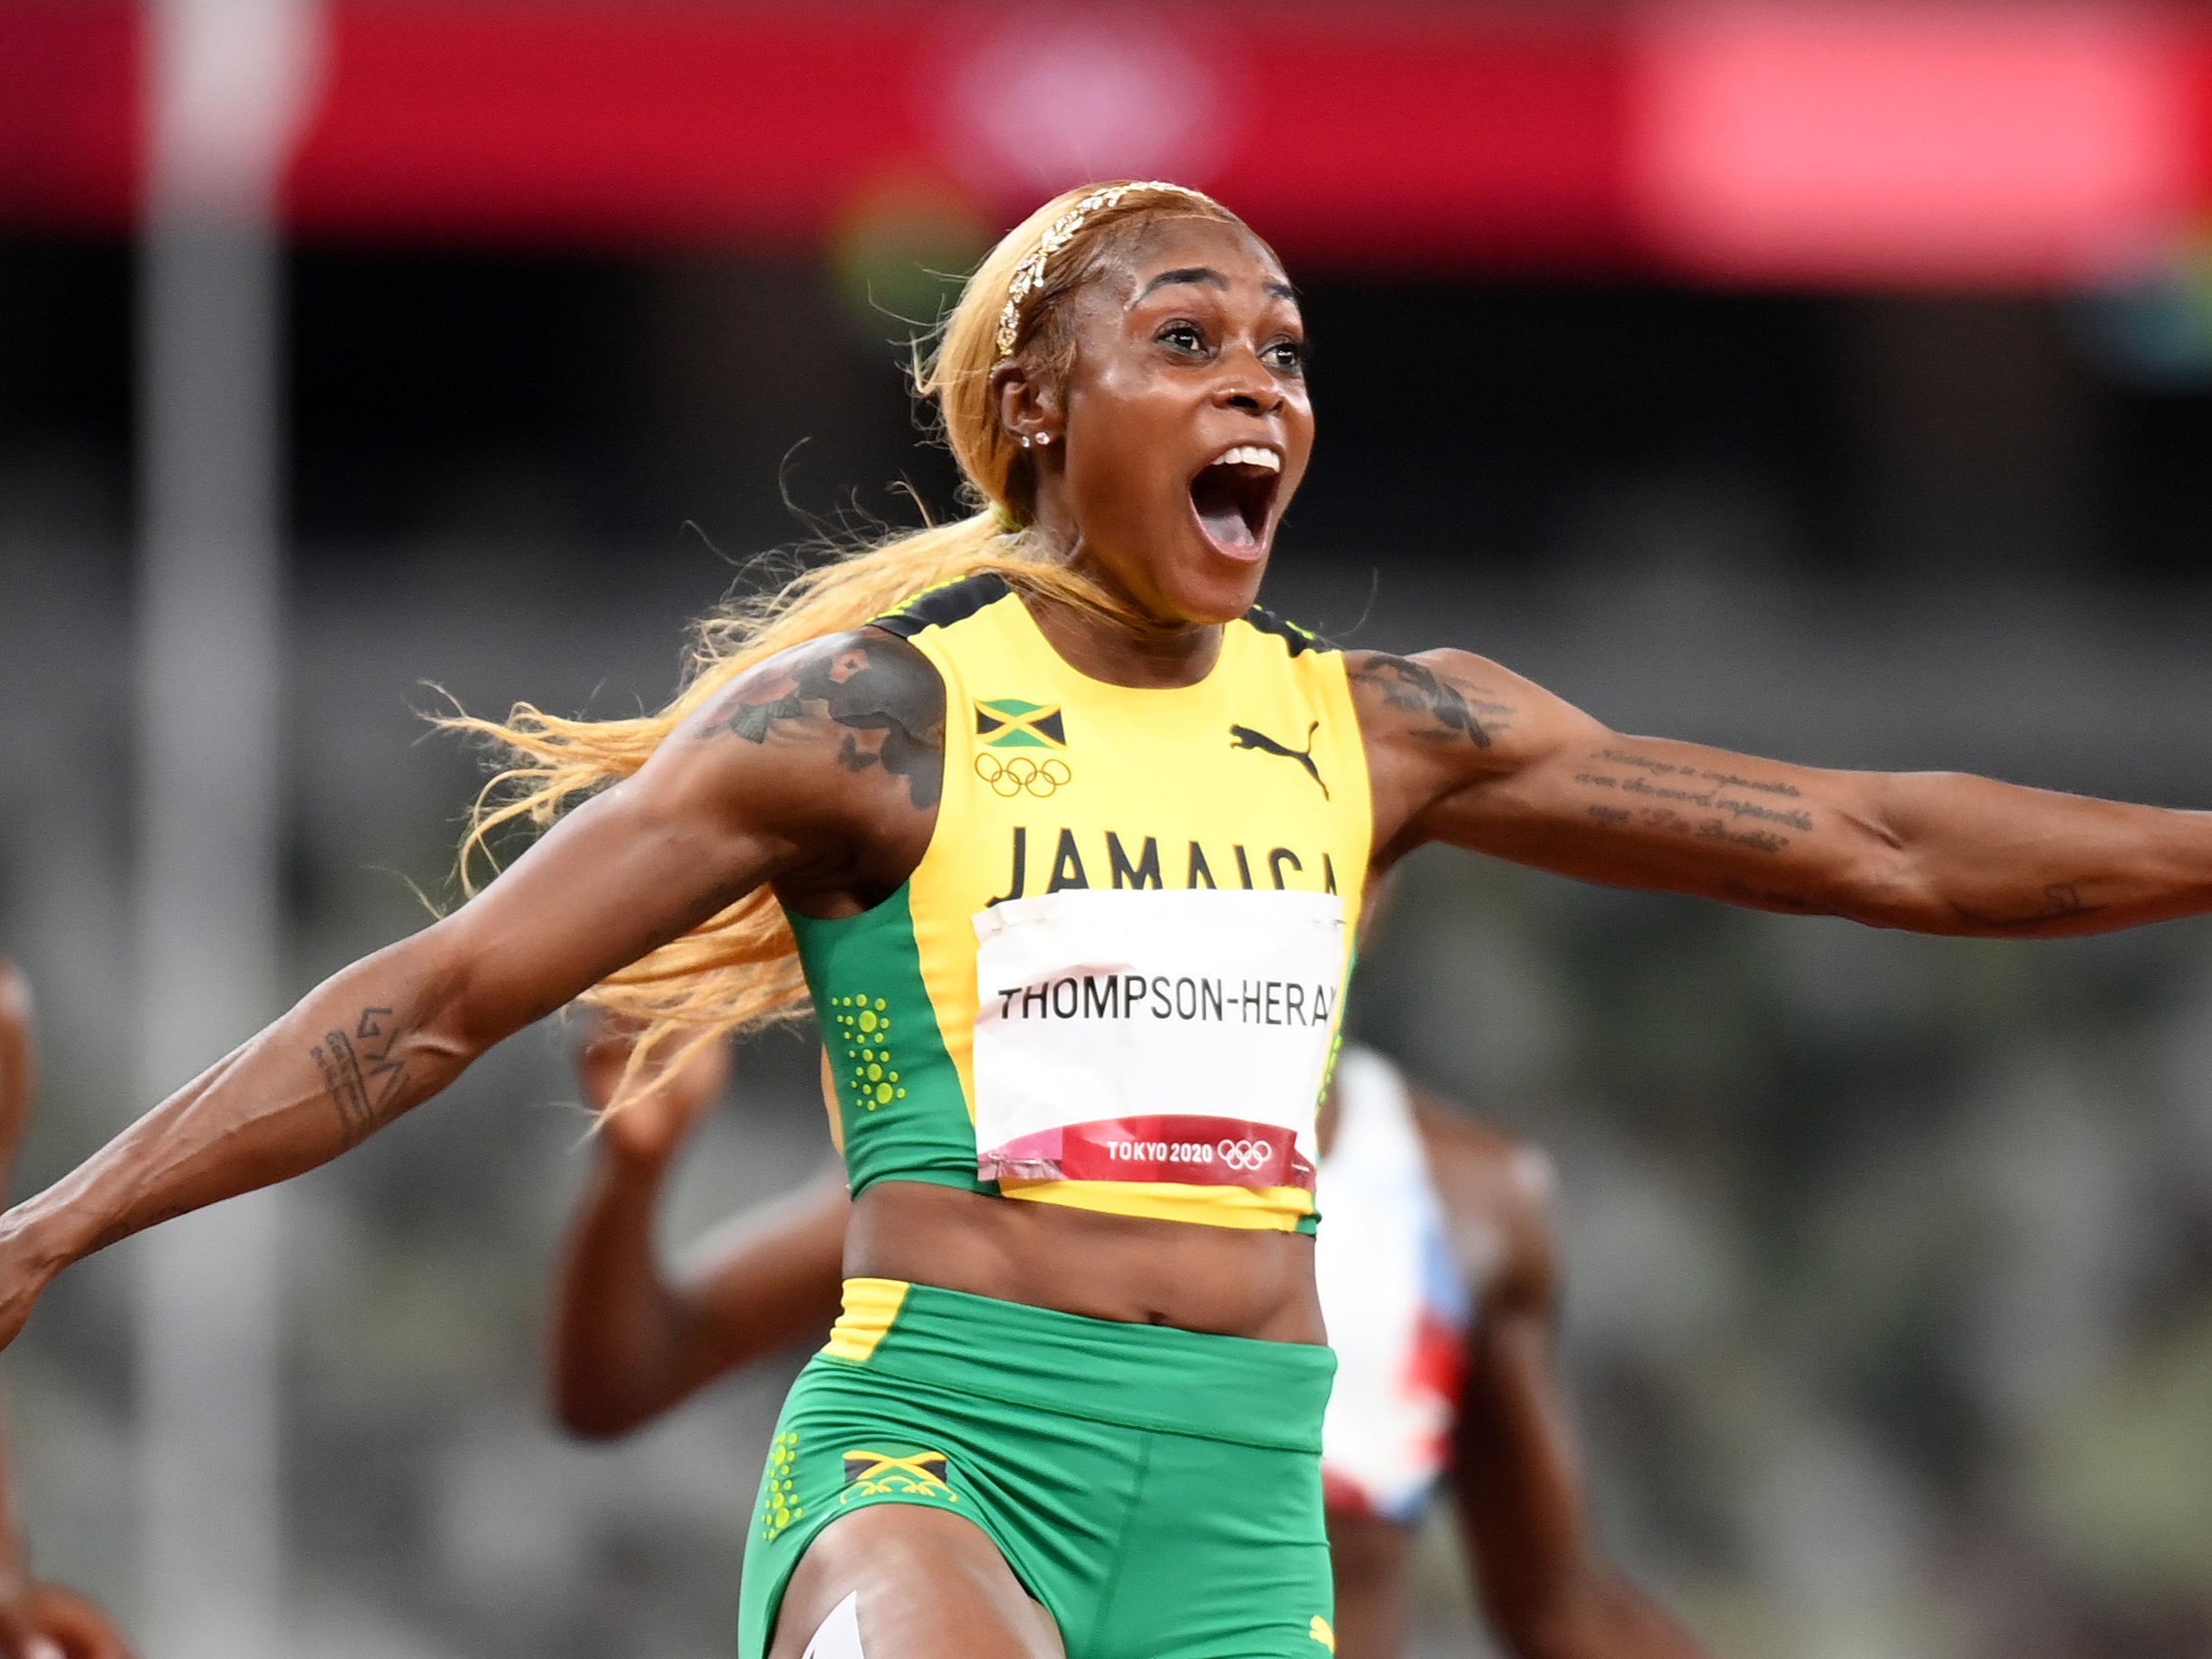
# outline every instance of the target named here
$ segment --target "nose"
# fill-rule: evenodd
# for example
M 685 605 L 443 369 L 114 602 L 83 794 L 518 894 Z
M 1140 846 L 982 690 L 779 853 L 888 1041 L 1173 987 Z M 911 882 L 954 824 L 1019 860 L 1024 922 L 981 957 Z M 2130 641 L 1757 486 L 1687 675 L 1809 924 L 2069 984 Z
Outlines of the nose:
M 1213 393 L 1216 406 L 1260 416 L 1272 415 L 1283 406 L 1284 397 L 1280 385 L 1252 350 L 1246 347 L 1223 355 L 1220 373 Z

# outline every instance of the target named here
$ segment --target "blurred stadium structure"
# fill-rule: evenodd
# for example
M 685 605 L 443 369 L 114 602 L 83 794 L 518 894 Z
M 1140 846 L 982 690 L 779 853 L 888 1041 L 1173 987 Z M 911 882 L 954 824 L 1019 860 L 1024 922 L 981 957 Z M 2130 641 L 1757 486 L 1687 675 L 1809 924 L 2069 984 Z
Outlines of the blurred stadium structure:
M 325 49 L 284 197 L 293 222 L 314 236 L 817 245 L 885 188 L 966 194 L 995 221 L 1073 178 L 1169 173 L 1232 198 L 1294 255 L 1357 265 L 1612 267 L 1699 278 L 2046 286 L 2135 275 L 2212 198 L 2212 26 L 2179 9 L 2082 4 L 1768 5 L 1736 0 L 1636 5 L 1226 5 L 1173 7 L 874 4 L 744 5 L 693 0 L 326 0 Z M 7 90 L 0 199 L 14 219 L 113 227 L 126 221 L 148 173 L 139 121 L 148 33 L 124 0 L 12 0 L 0 13 L 0 84 Z
M 785 505 L 899 514 L 895 477 L 944 506 L 949 474 L 905 421 L 894 343 L 999 225 L 1074 177 L 1166 174 L 1216 190 L 1279 243 L 1307 289 L 1324 441 L 1274 577 L 1284 608 L 1362 643 L 1479 648 L 1623 725 L 1840 765 L 1965 766 L 2047 786 L 2211 805 L 2212 25 L 2190 10 L 2102 5 L 750 5 L 693 0 L 338 0 L 305 11 L 295 139 L 271 177 L 287 256 L 281 995 L 414 923 L 443 880 L 469 762 L 416 736 L 435 680 L 474 707 L 615 708 L 668 690 L 680 622 L 723 590 L 733 555 L 794 539 Z M 1572 1253 L 1571 1326 L 1612 1532 L 1725 1653 L 1842 1659 L 2177 1659 L 2212 1652 L 2212 982 L 2202 923 L 2059 947 L 1933 942 L 1611 893 L 1442 856 L 1412 869 L 1354 1016 L 1426 1077 L 1549 1143 L 1561 1157 Z M 579 1162 L 559 1040 L 531 1034 L 382 1140 L 298 1187 L 285 1223 L 282 1505 L 289 1651 L 336 1657 L 726 1652 L 741 1532 L 781 1378 L 748 1378 L 628 1449 L 573 1451 L 543 1424 L 533 1368 L 550 1239 Z M 24 1179 L 53 1176 L 148 1104 L 130 1035 L 141 1027 L 131 756 L 148 735 L 130 658 L 175 617 L 137 608 L 164 500 L 152 392 L 165 176 L 151 163 L 157 30 L 113 0 L 0 1 L 0 936 L 41 985 L 54 1078 Z M 130 1288 L 162 1245 L 144 1240 L 66 1279 L 6 1364 L 43 1564 L 143 1618 L 165 1616 L 140 1568 L 135 1452 L 164 1394 L 136 1365 Z M 796 1181 L 824 1151 L 803 1037 L 764 1038 L 686 1182 L 671 1236 Z M 257 992 L 220 983 L 211 1006 L 176 1075 L 244 1035 Z M 1439 1545 L 1431 1651 L 1466 1651 Z M 234 1564 L 245 1522 L 211 1497 L 199 1543 Z M 223 411 L 180 381 L 176 443 Z M 208 944 L 206 976 L 240 949 L 251 902 Z

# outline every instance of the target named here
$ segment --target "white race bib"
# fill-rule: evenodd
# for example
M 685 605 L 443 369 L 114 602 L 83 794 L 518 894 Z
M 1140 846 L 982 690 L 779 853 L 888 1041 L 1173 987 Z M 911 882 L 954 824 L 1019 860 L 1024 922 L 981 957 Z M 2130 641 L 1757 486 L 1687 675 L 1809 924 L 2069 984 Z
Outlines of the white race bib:
M 1339 895 L 1286 891 L 1075 890 L 1003 902 L 976 916 L 979 1001 L 973 1047 L 980 1178 L 1153 1182 L 1255 1188 L 1314 1186 L 1314 1109 L 1334 1031 L 1344 965 L 1342 902 Z

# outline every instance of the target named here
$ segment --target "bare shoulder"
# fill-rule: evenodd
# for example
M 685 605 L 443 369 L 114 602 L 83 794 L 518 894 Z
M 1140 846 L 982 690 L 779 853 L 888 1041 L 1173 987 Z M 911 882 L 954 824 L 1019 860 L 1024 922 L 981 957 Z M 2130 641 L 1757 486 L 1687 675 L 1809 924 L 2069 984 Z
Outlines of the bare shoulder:
M 682 735 L 699 741 L 730 738 L 764 747 L 773 744 L 831 745 L 847 769 L 858 772 L 877 767 L 904 781 L 917 805 L 934 806 L 941 786 L 945 699 L 941 677 L 925 655 L 906 641 L 871 627 L 813 640 L 774 656 L 741 675 L 687 722 Z
M 907 641 L 871 628 L 808 641 L 758 663 L 724 687 L 685 721 L 663 753 L 678 767 L 768 783 L 791 802 L 933 815 L 941 793 L 945 699 L 941 679 L 929 661 Z
M 1464 1263 L 1472 1256 L 1478 1287 L 1489 1299 L 1515 1291 L 1544 1301 L 1553 1294 L 1556 1252 L 1556 1183 L 1553 1162 L 1542 1148 L 1481 1122 L 1466 1110 L 1416 1089 L 1415 1111 L 1434 1180 Z
M 1579 736 L 1599 730 L 1595 721 L 1559 698 L 1496 662 L 1466 651 L 1441 649 L 1404 655 L 1376 651 L 1348 652 L 1346 670 L 1376 791 L 1377 849 L 1393 856 L 1434 833 L 1427 815 L 1438 804 L 1510 776 Z
M 1348 651 L 1344 661 L 1354 700 L 1370 742 L 1399 740 L 1445 748 L 1492 750 L 1520 712 L 1509 691 L 1518 679 L 1491 661 L 1463 651 L 1442 649 L 1405 655 L 1379 651 Z
M 779 889 L 854 891 L 868 903 L 896 887 L 918 862 L 934 825 L 942 789 L 945 725 L 944 685 L 933 663 L 909 642 L 877 629 L 864 628 L 813 640 L 769 658 L 733 680 L 688 718 L 648 767 L 668 794 L 729 811 L 753 826 L 791 838 L 804 853 L 778 877 Z

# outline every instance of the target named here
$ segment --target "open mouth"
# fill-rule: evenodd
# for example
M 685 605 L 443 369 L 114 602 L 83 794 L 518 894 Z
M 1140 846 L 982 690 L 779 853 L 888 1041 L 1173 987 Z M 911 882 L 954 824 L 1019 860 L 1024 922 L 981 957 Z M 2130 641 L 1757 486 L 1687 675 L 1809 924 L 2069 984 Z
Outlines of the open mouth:
M 1219 550 L 1235 557 L 1255 558 L 1264 552 L 1272 523 L 1273 508 L 1281 477 L 1281 458 L 1275 450 L 1261 445 L 1245 445 L 1234 448 L 1198 472 L 1190 484 L 1191 501 L 1201 528 Z

